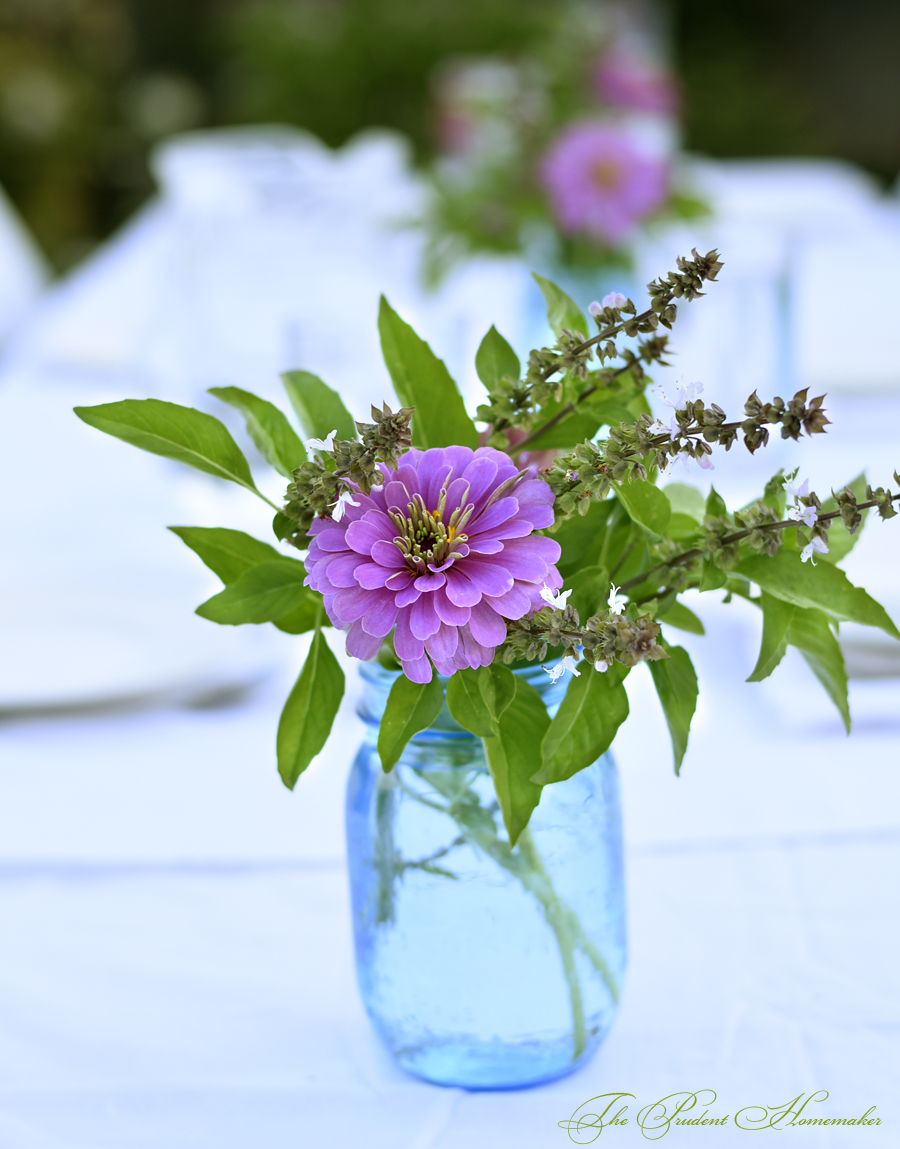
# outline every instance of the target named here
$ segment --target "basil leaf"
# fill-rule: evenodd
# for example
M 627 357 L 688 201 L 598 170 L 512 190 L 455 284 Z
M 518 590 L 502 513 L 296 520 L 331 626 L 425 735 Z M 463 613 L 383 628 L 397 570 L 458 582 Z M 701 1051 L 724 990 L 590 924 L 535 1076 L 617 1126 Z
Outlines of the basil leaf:
M 698 589 L 702 592 L 718 589 L 726 585 L 728 578 L 725 572 L 714 563 L 712 559 L 707 557 L 702 560 L 701 567 L 701 577 Z
M 531 778 L 534 782 L 544 785 L 565 780 L 594 762 L 609 749 L 618 729 L 628 716 L 629 706 L 623 680 L 627 671 L 617 664 L 605 672 L 597 671 L 586 662 L 581 662 L 581 677 L 572 677 L 560 708 L 552 720 L 542 742 L 542 768 Z
M 540 800 L 542 788 L 531 780 L 541 765 L 541 743 L 551 721 L 539 693 L 530 684 L 508 672 L 514 683 L 514 697 L 500 714 L 497 735 L 483 739 L 488 764 L 508 835 L 510 848 L 514 846 Z
M 269 402 L 237 387 L 209 388 L 208 393 L 239 410 L 243 414 L 248 433 L 254 444 L 269 464 L 284 476 L 290 478 L 294 469 L 308 458 L 303 444 L 281 410 Z
M 291 370 L 281 375 L 286 392 L 307 438 L 318 438 L 324 440 L 333 429 L 338 439 L 352 440 L 357 438 L 357 429 L 352 416 L 347 410 L 338 393 L 324 383 L 318 376 L 304 370 Z
M 501 664 L 493 664 L 489 666 L 480 668 L 478 672 L 478 681 L 481 694 L 492 720 L 498 722 L 515 697 L 517 679 L 509 668 Z
M 297 561 L 281 557 L 276 560 L 259 564 L 246 571 L 219 593 L 200 605 L 195 611 L 199 616 L 224 625 L 258 624 L 280 619 L 304 604 L 312 593 L 304 584 L 306 573 L 304 565 Z
M 167 528 L 180 538 L 225 585 L 235 582 L 244 572 L 261 563 L 280 559 L 284 557 L 273 547 L 241 531 L 223 528 L 182 527 L 175 526 Z
M 491 326 L 481 343 L 475 356 L 475 367 L 479 378 L 489 392 L 495 390 L 503 378 L 520 379 L 521 366 L 516 353 L 504 337 L 497 331 L 495 326 Z
M 581 333 L 586 338 L 590 328 L 585 316 L 571 298 L 554 283 L 536 273 L 531 274 L 542 292 L 546 305 L 548 323 L 557 336 L 565 329 Z
M 660 537 L 666 529 L 671 513 L 671 507 L 664 492 L 653 484 L 642 480 L 626 481 L 616 487 L 616 494 L 632 520 Z
M 287 788 L 293 789 L 300 775 L 324 746 L 328 738 L 344 692 L 344 675 L 321 631 L 317 630 L 313 638 L 308 655 L 300 674 L 287 700 L 279 721 L 276 743 L 279 774 Z
M 900 638 L 900 633 L 882 606 L 868 595 L 864 590 L 853 585 L 842 570 L 829 563 L 820 563 L 814 567 L 809 563 L 803 563 L 798 553 L 781 548 L 774 556 L 755 555 L 742 560 L 735 569 L 763 590 L 796 606 L 820 609 L 837 618 L 879 628 L 895 638 Z
M 390 771 L 400 758 L 403 751 L 413 735 L 430 727 L 442 710 L 444 697 L 443 688 L 437 675 L 433 675 L 431 682 L 426 684 L 414 683 L 401 674 L 395 681 L 389 694 L 385 711 L 380 723 L 377 746 L 384 772 Z
M 698 616 L 682 603 L 675 598 L 668 606 L 658 612 L 656 616 L 657 621 L 663 622 L 668 625 L 689 633 L 704 635 L 705 631 L 704 625 Z
M 711 517 L 727 517 L 728 512 L 726 503 L 712 486 L 706 500 L 705 511 L 705 515 Z
M 403 405 L 416 408 L 412 423 L 413 445 L 424 449 L 454 445 L 477 448 L 479 436 L 474 424 L 467 414 L 460 394 L 444 363 L 433 352 L 429 346 L 391 307 L 386 298 L 382 295 L 379 309 L 378 324 L 383 355 L 397 395 Z
M 669 730 L 673 749 L 675 772 L 679 776 L 682 762 L 687 748 L 689 733 L 698 695 L 698 685 L 695 671 L 687 651 L 679 647 L 671 647 L 663 643 L 670 657 L 664 660 L 652 661 L 648 664 Z
M 673 513 L 683 514 L 692 518 L 697 524 L 701 524 L 707 512 L 704 498 L 700 490 L 690 485 L 677 482 L 673 482 L 666 485 L 662 490 L 669 502 Z
M 149 452 L 185 463 L 205 473 L 234 482 L 259 495 L 245 457 L 227 429 L 218 419 L 198 410 L 155 399 L 127 400 L 88 407 L 76 407 L 73 412 L 87 424 Z
M 451 715 L 460 726 L 479 737 L 489 737 L 496 733 L 495 724 L 481 691 L 479 680 L 481 670 L 469 669 L 460 669 L 448 681 L 446 692 L 447 705 Z
M 856 544 L 861 534 L 869 513 L 868 509 L 861 512 L 862 522 L 852 535 L 840 518 L 832 519 L 828 534 L 828 553 L 818 557 L 817 561 L 836 563 L 842 561 L 850 552 Z M 862 502 L 866 500 L 866 476 L 864 471 L 846 485 L 856 496 L 858 501 Z M 830 496 L 822 505 L 821 514 L 837 510 L 837 501 Z
M 783 658 L 787 647 L 789 630 L 797 607 L 763 591 L 759 602 L 763 615 L 763 628 L 760 653 L 755 668 L 746 681 L 751 682 L 761 681 L 771 674 Z
M 849 708 L 847 678 L 842 651 L 825 614 L 816 610 L 796 608 L 789 628 L 788 643 L 797 647 L 839 712 L 848 735 L 851 727 L 851 718 Z

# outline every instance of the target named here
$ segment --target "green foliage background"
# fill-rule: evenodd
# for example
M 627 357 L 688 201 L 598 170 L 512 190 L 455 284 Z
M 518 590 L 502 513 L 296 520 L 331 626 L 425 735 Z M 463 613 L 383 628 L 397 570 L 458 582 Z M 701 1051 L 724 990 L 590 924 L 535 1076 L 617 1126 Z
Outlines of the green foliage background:
M 429 91 L 434 68 L 445 55 L 523 51 L 568 9 L 569 0 L 299 0 L 5 0 L 0 7 L 0 180 L 57 266 L 69 266 L 127 217 L 153 190 L 145 156 L 153 141 L 170 132 L 211 125 L 277 121 L 302 125 L 336 146 L 364 126 L 387 125 L 409 133 L 422 160 L 434 150 Z M 714 156 L 829 155 L 850 158 L 889 182 L 900 168 L 900 7 L 891 0 L 859 0 L 850 8 L 833 0 L 728 0 L 670 0 L 661 8 L 670 25 L 675 63 L 683 79 L 685 145 Z

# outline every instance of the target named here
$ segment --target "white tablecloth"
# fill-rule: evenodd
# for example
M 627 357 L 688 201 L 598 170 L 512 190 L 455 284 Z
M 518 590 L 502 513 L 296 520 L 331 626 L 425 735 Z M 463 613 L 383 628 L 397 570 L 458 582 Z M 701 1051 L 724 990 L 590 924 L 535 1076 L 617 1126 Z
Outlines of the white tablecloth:
M 769 706 L 762 688 L 735 686 L 753 663 L 737 619 L 719 642 L 690 639 L 706 688 L 682 779 L 674 779 L 664 726 L 645 674 L 630 678 L 634 717 L 616 744 L 625 804 L 631 966 L 618 1020 L 596 1060 L 567 1080 L 529 1091 L 477 1094 L 419 1084 L 394 1067 L 369 1029 L 354 983 L 341 821 L 342 788 L 360 731 L 352 712 L 356 679 L 348 678 L 347 723 L 291 795 L 280 786 L 273 765 L 274 728 L 289 674 L 266 685 L 252 704 L 236 710 L 13 724 L 0 729 L 0 1144 L 6 1149 L 133 1149 L 137 1147 L 449 1149 L 570 1144 L 560 1126 L 587 1099 L 613 1090 L 636 1094 L 631 1111 L 676 1091 L 716 1090 L 715 1117 L 828 1089 L 816 1115 L 856 1118 L 874 1104 L 882 1126 L 805 1129 L 805 1145 L 894 1145 L 900 1060 L 900 1002 L 896 974 L 900 837 L 900 719 L 896 684 L 853 686 L 861 728 L 849 742 L 812 698 L 802 665 L 773 680 L 797 705 Z M 748 1133 L 731 1126 L 703 1131 L 709 1144 L 744 1145 Z M 605 1133 L 628 1145 L 642 1140 L 634 1123 Z M 693 1145 L 698 1129 L 671 1129 L 668 1143 Z

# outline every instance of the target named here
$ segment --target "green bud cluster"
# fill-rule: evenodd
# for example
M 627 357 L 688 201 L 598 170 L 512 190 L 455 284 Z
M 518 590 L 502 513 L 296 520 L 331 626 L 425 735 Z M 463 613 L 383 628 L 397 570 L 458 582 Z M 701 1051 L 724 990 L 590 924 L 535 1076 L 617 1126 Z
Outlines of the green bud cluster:
M 867 486 L 867 499 L 874 503 L 877 512 L 883 520 L 896 516 L 898 512 L 893 507 L 893 501 L 900 497 L 881 487 L 873 489 L 871 486 Z M 900 484 L 900 478 L 895 471 L 894 478 Z
M 716 404 L 707 405 L 700 399 L 689 401 L 675 412 L 675 433 L 645 414 L 638 416 L 633 423 L 622 423 L 611 427 L 606 441 L 581 443 L 573 453 L 556 458 L 546 478 L 557 498 L 557 516 L 568 516 L 575 512 L 587 513 L 590 498 L 605 498 L 612 486 L 636 479 L 646 480 L 649 468 L 665 469 L 680 456 L 700 460 L 712 454 L 712 443 L 729 450 L 742 430 L 745 444 L 751 453 L 769 440 L 765 423 L 782 423 L 782 437 L 797 439 L 803 430 L 809 435 L 823 433 L 828 422 L 822 407 L 823 396 L 808 402 L 806 389 L 798 392 L 787 405 L 778 397 L 771 403 L 762 403 L 754 391 L 744 406 L 749 417 L 741 423 L 726 421 L 726 412 Z
M 296 530 L 282 536 L 301 550 L 308 546 L 307 534 L 314 518 L 330 515 L 342 492 L 357 489 L 365 494 L 383 482 L 383 474 L 378 468 L 379 461 L 394 469 L 400 456 L 411 447 L 411 419 L 415 408 L 405 407 L 394 413 L 385 402 L 380 409 L 372 405 L 373 424 L 356 422 L 361 440 L 335 440 L 331 452 L 317 451 L 318 457 L 304 463 L 293 471 L 282 512 L 287 519 L 296 524 Z
M 565 385 L 587 384 L 586 389 L 572 397 L 573 405 L 609 386 L 616 377 L 627 373 L 638 387 L 645 382 L 644 364 L 665 364 L 668 336 L 658 333 L 659 325 L 671 328 L 677 313 L 673 299 L 683 297 L 690 300 L 702 294 L 698 285 L 713 279 L 722 265 L 715 250 L 700 257 L 695 250 L 693 260 L 678 259 L 678 271 L 648 285 L 651 298 L 651 307 L 640 315 L 630 298 L 620 307 L 602 307 L 594 317 L 598 333 L 590 338 L 570 328 L 561 329 L 555 346 L 532 350 L 523 380 L 504 378 L 489 391 L 488 402 L 478 408 L 476 417 L 490 424 L 495 434 L 509 427 L 531 429 L 540 423 L 543 408 L 560 398 Z M 617 341 L 619 334 L 631 338 L 647 335 L 635 348 L 619 348 Z M 604 363 L 619 359 L 623 365 L 615 371 L 602 370 Z M 590 364 L 595 355 L 600 367 L 600 371 L 591 371 Z M 551 382 L 553 375 L 561 375 L 560 379 Z
M 561 610 L 542 608 L 530 617 L 508 623 L 508 635 L 501 654 L 503 661 L 508 664 L 518 660 L 544 660 L 551 648 L 576 658 L 580 656 L 590 665 L 620 663 L 628 668 L 643 662 L 667 658 L 668 654 L 659 642 L 660 626 L 647 614 L 630 617 L 633 607 L 625 615 L 606 610 L 594 615 L 582 626 L 576 609 L 568 606 Z
M 400 456 L 410 449 L 412 440 L 411 423 L 414 407 L 405 407 L 393 413 L 387 403 L 383 403 L 380 410 L 374 405 L 370 406 L 374 422 L 370 424 L 357 422 L 356 426 L 360 434 L 363 448 L 372 462 L 371 474 L 374 470 L 374 461 L 379 460 L 391 469 L 396 470 Z M 367 493 L 372 485 L 378 485 L 374 482 L 364 489 Z
M 717 273 L 723 265 L 719 260 L 717 251 L 713 250 L 702 256 L 692 249 L 693 260 L 689 260 L 684 257 L 678 257 L 677 262 L 678 271 L 669 273 L 665 278 L 661 277 L 648 285 L 652 309 L 658 315 L 665 326 L 669 326 L 675 315 L 669 317 L 668 312 L 673 299 L 682 297 L 689 301 L 706 294 L 700 290 L 705 281 L 715 281 Z

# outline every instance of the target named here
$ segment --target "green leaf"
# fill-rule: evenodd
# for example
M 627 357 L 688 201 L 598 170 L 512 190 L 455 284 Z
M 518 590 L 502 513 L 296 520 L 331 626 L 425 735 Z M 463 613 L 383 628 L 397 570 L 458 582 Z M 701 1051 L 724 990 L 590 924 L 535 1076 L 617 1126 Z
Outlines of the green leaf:
M 476 371 L 480 380 L 489 392 L 495 390 L 502 379 L 506 377 L 518 380 L 521 372 L 519 359 L 507 340 L 492 325 L 482 341 L 476 353 L 475 362 Z
M 281 377 L 288 396 L 307 438 L 325 439 L 330 432 L 334 430 L 338 439 L 353 440 L 357 438 L 356 426 L 352 416 L 345 407 L 338 393 L 324 383 L 318 376 L 304 370 L 293 370 L 283 373 Z
M 701 529 L 696 519 L 689 515 L 673 511 L 666 528 L 665 534 L 666 538 L 676 541 L 683 541 L 697 538 L 700 533 Z
M 818 561 L 822 560 L 833 563 L 841 562 L 851 551 L 860 537 L 869 511 L 865 510 L 860 513 L 863 520 L 856 532 L 851 533 L 840 518 L 832 520 L 828 535 L 828 553 L 820 556 Z M 856 496 L 859 502 L 866 501 L 866 476 L 864 472 L 846 485 Z M 822 504 L 821 513 L 827 513 L 838 509 L 836 500 L 831 497 Z
M 496 725 L 482 693 L 479 680 L 482 670 L 470 669 L 463 669 L 457 671 L 448 681 L 446 692 L 447 705 L 451 715 L 460 726 L 481 738 L 490 737 L 496 733 Z
M 285 785 L 292 790 L 300 775 L 324 746 L 328 738 L 344 692 L 344 675 L 321 631 L 317 630 L 313 638 L 306 661 L 281 714 L 276 738 L 278 770 Z
M 528 823 L 532 812 L 539 802 L 542 788 L 531 780 L 541 765 L 541 744 L 551 721 L 538 691 L 520 677 L 513 676 L 506 667 L 493 667 L 489 670 L 505 669 L 514 683 L 514 696 L 500 713 L 497 735 L 484 739 L 485 751 L 511 848 Z
M 575 606 L 581 619 L 585 621 L 603 607 L 605 608 L 612 584 L 607 569 L 598 565 L 593 565 L 578 570 L 567 579 L 567 587 L 573 591 L 570 605 Z
M 711 517 L 726 517 L 728 513 L 726 504 L 722 497 L 717 492 L 712 486 L 707 497 L 705 509 L 705 515 Z
M 635 418 L 617 397 L 591 403 L 579 404 L 575 411 L 567 415 L 557 424 L 535 439 L 528 449 L 533 450 L 575 446 L 594 437 L 599 429 L 605 425 L 611 426 L 623 422 L 631 423 Z M 542 410 L 542 423 L 556 416 L 566 405 L 566 399 L 549 402 Z
M 849 735 L 851 726 L 847 679 L 842 651 L 825 614 L 815 610 L 796 608 L 789 628 L 788 643 L 797 647 L 839 712 Z
M 628 513 L 632 520 L 657 535 L 663 535 L 671 514 L 671 507 L 665 493 L 653 484 L 645 481 L 636 480 L 632 482 L 626 481 L 616 487 L 616 494 Z
M 307 456 L 304 446 L 282 411 L 267 401 L 237 387 L 210 388 L 208 393 L 237 409 L 243 414 L 248 432 L 254 444 L 269 464 L 284 476 L 290 478 L 293 470 L 306 460 Z
M 309 536 L 306 536 L 300 531 L 298 522 L 286 516 L 283 512 L 278 511 L 273 519 L 272 526 L 273 532 L 278 539 L 282 540 L 290 538 L 295 540 L 304 537 L 308 540 Z
M 437 675 L 433 675 L 431 682 L 426 684 L 414 683 L 401 674 L 395 681 L 391 689 L 384 714 L 380 722 L 377 747 L 384 771 L 389 772 L 399 760 L 406 745 L 415 734 L 430 727 L 440 713 L 443 706 L 444 695 L 443 688 Z
M 786 500 L 786 493 L 784 489 L 784 471 L 782 467 L 774 476 L 767 481 L 761 501 L 775 512 L 778 520 L 783 520 L 785 516 Z
M 590 328 L 584 315 L 570 297 L 555 284 L 536 273 L 531 273 L 543 295 L 547 309 L 547 317 L 549 324 L 556 335 L 564 328 L 579 332 L 587 337 Z
M 262 563 L 284 558 L 274 547 L 241 531 L 233 529 L 171 526 L 167 528 L 180 538 L 226 586 L 236 581 L 246 571 Z
M 561 523 L 553 531 L 553 536 L 561 546 L 562 554 L 556 566 L 565 579 L 585 565 L 596 565 L 606 536 L 608 519 L 618 504 L 615 499 L 597 500 L 591 499 L 586 515 L 574 515 Z
M 656 620 L 689 633 L 704 635 L 705 631 L 704 625 L 698 616 L 676 598 L 667 606 L 656 613 Z
M 814 567 L 809 563 L 803 563 L 798 553 L 781 548 L 773 557 L 755 555 L 738 562 L 735 570 L 771 594 L 796 606 L 820 609 L 837 618 L 879 628 L 895 638 L 900 638 L 900 633 L 882 606 L 868 595 L 864 590 L 853 585 L 842 570 L 828 563 L 820 563 Z
M 698 695 L 698 686 L 696 674 L 688 653 L 682 648 L 669 646 L 663 643 L 670 657 L 664 660 L 652 661 L 648 664 L 669 730 L 673 749 L 675 772 L 679 776 L 682 762 L 687 748 L 689 733 Z
M 467 413 L 456 385 L 442 360 L 438 359 L 429 346 L 391 307 L 386 298 L 381 296 L 378 323 L 383 355 L 397 395 L 403 405 L 416 407 L 412 422 L 413 444 L 423 449 L 455 445 L 478 448 L 478 432 Z
M 257 624 L 279 620 L 305 603 L 309 598 L 311 592 L 303 584 L 306 574 L 305 566 L 296 560 L 280 557 L 275 560 L 259 564 L 246 571 L 223 590 L 199 606 L 195 613 L 206 619 L 225 625 Z
M 273 625 L 282 632 L 295 635 L 307 632 L 318 624 L 326 627 L 330 624 L 324 613 L 323 597 L 318 593 L 306 587 L 307 593 L 305 599 L 296 607 L 278 619 L 273 621 Z
M 619 727 L 629 714 L 628 698 L 622 682 L 624 674 L 618 664 L 604 673 L 594 670 L 589 663 L 582 662 L 580 678 L 573 675 L 564 698 L 542 741 L 542 767 L 531 779 L 542 785 L 565 780 L 594 762 L 609 749 Z
M 701 578 L 698 589 L 702 592 L 718 589 L 726 585 L 728 580 L 726 573 L 713 562 L 712 559 L 707 557 L 702 560 L 701 567 Z
M 630 405 L 638 396 L 629 401 L 629 406 L 624 405 L 620 397 L 613 396 L 608 398 L 596 399 L 583 403 L 583 410 L 598 420 L 600 426 L 614 426 L 621 423 L 633 424 L 635 420 L 635 413 L 630 409 Z
M 573 447 L 595 436 L 601 425 L 599 418 L 592 414 L 579 412 L 567 416 L 528 445 L 528 451 L 555 448 L 566 448 Z M 565 404 L 561 402 L 549 403 L 542 413 L 542 421 L 550 420 Z
M 702 522 L 706 514 L 706 502 L 700 490 L 687 484 L 675 482 L 666 485 L 662 490 L 669 502 L 673 513 L 683 514 L 689 516 L 698 524 Z
M 87 424 L 149 452 L 185 463 L 205 473 L 234 482 L 258 495 L 246 458 L 224 425 L 212 416 L 194 409 L 155 399 L 127 400 L 90 407 L 75 407 L 74 413 Z
M 750 682 L 761 681 L 770 675 L 781 661 L 785 654 L 788 642 L 788 634 L 796 607 L 763 591 L 760 600 L 763 617 L 763 627 L 760 653 L 755 668 L 746 681 Z
M 478 672 L 478 681 L 482 697 L 493 721 L 498 723 L 515 696 L 517 679 L 506 665 L 493 664 L 487 667 L 480 668 Z

